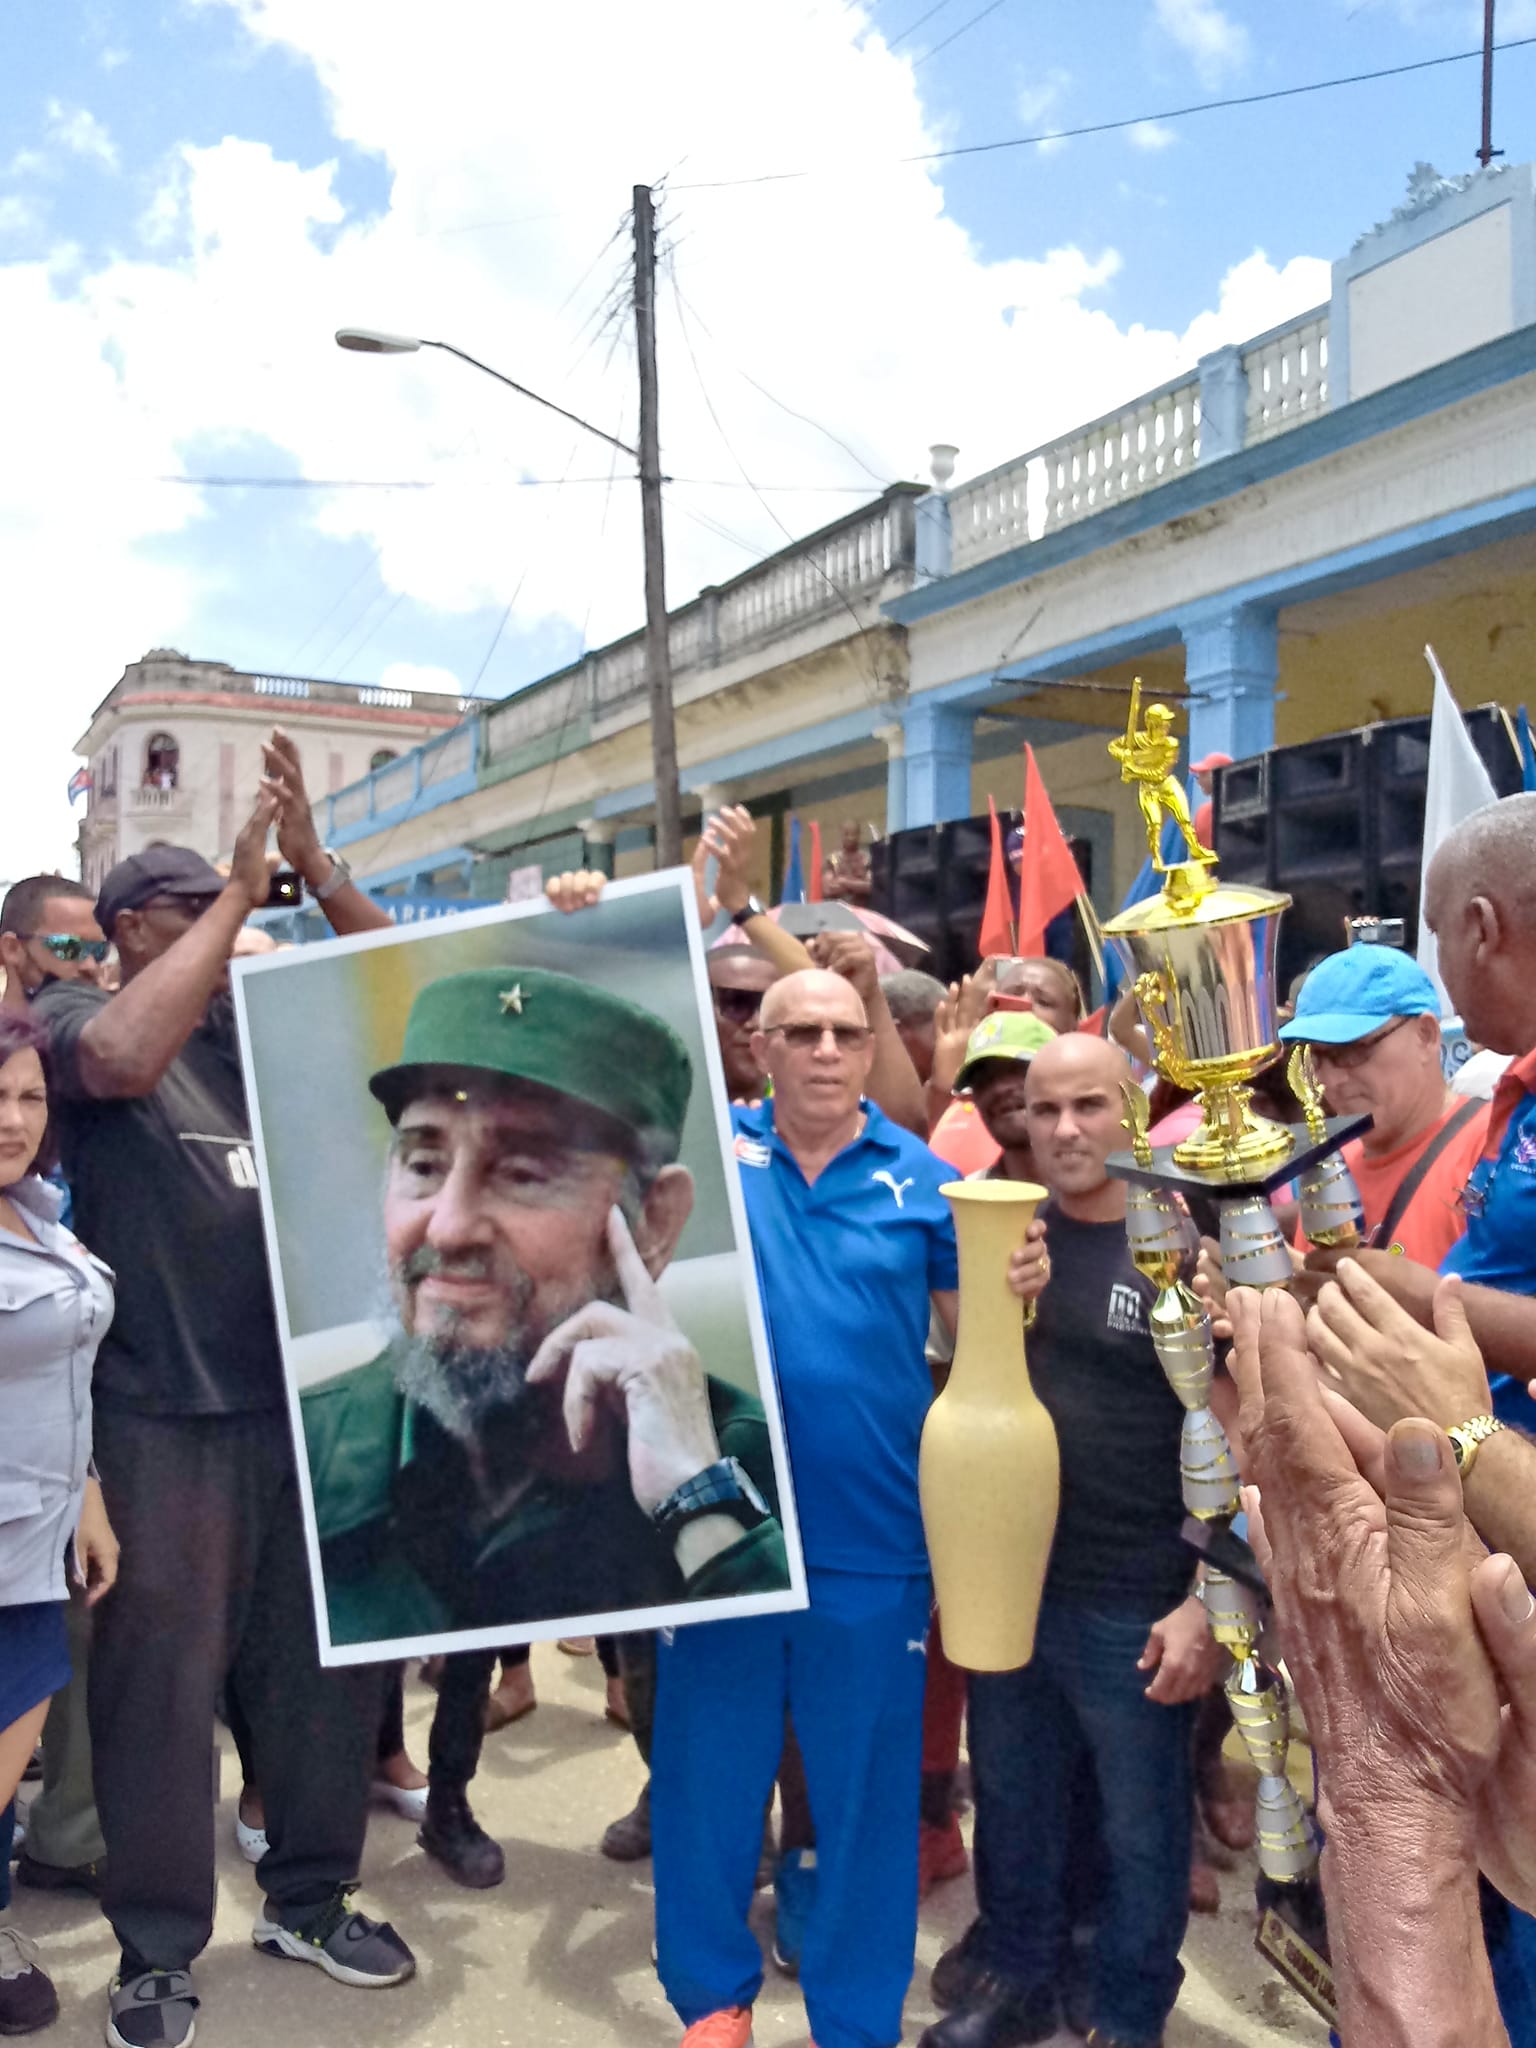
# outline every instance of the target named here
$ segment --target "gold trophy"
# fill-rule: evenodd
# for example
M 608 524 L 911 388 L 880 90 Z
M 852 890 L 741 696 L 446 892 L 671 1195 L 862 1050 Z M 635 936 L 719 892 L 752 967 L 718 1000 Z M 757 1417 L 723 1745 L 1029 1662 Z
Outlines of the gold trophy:
M 1193 1263 L 1182 1196 L 1199 1195 L 1218 1204 L 1224 1266 L 1230 1283 L 1261 1287 L 1288 1285 L 1294 1267 L 1268 1198 L 1282 1184 L 1294 1181 L 1310 1241 L 1334 1246 L 1360 1241 L 1359 1193 L 1337 1152 L 1371 1120 L 1326 1117 L 1308 1057 L 1293 1057 L 1290 1076 L 1307 1114 L 1305 1125 L 1283 1126 L 1252 1110 L 1252 1083 L 1278 1056 L 1274 973 L 1280 919 L 1290 897 L 1219 882 L 1214 854 L 1199 843 L 1176 771 L 1178 749 L 1169 708 L 1151 704 L 1140 727 L 1140 682 L 1134 686 L 1126 732 L 1108 747 L 1136 794 L 1162 888 L 1102 927 L 1126 968 L 1150 1037 L 1157 1072 L 1197 1097 L 1203 1117 L 1191 1135 L 1170 1149 L 1151 1147 L 1146 1097 L 1129 1083 L 1125 1090 L 1131 1149 L 1111 1156 L 1109 1167 L 1128 1182 L 1127 1230 L 1133 1261 L 1159 1288 L 1148 1322 L 1164 1373 L 1186 1411 L 1181 1446 L 1181 1478 L 1185 1508 L 1231 1572 L 1208 1563 L 1202 1593 L 1215 1635 L 1234 1659 L 1225 1688 L 1237 1726 L 1260 1775 L 1257 1822 L 1262 1915 L 1257 1940 L 1262 1953 L 1331 2022 L 1335 2016 L 1314 1829 L 1285 1768 L 1289 1719 L 1283 1682 L 1257 1658 L 1264 1613 L 1252 1556 L 1229 1527 L 1240 1509 L 1238 1474 L 1224 1430 L 1207 1402 L 1215 1364 L 1208 1312 L 1187 1285 Z M 1172 820 L 1184 842 L 1185 860 L 1165 864 L 1159 851 L 1165 817 Z

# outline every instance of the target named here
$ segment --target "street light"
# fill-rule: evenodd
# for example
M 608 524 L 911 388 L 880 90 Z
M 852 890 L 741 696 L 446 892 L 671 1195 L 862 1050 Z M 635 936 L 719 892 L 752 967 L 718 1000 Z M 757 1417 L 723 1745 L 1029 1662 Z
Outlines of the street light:
M 353 352 L 393 356 L 431 347 L 450 354 L 627 455 L 638 466 L 643 524 L 647 673 L 656 810 L 656 856 L 660 868 L 681 863 L 680 805 L 663 555 L 660 469 L 656 425 L 654 330 L 654 245 L 648 189 L 636 187 L 637 241 L 637 325 L 641 347 L 641 448 L 636 449 L 448 342 L 363 328 L 344 328 L 335 332 L 336 345 Z M 650 279 L 648 292 L 643 292 L 639 280 Z

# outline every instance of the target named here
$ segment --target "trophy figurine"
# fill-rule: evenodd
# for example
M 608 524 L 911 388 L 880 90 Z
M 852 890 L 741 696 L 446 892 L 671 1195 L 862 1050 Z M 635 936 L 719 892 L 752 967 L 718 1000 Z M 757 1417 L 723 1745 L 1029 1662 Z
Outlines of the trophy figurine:
M 1180 1461 L 1184 1507 L 1219 1545 L 1224 1565 L 1247 1551 L 1230 1527 L 1240 1508 L 1238 1472 L 1223 1427 L 1208 1404 L 1215 1363 L 1208 1312 L 1188 1286 L 1198 1246 L 1183 1198 L 1198 1195 L 1218 1207 L 1224 1268 L 1231 1284 L 1264 1287 L 1289 1285 L 1294 1264 L 1269 1202 L 1277 1187 L 1294 1182 L 1310 1242 L 1335 1246 L 1360 1242 L 1361 1199 L 1338 1153 L 1371 1119 L 1326 1117 L 1309 1056 L 1292 1059 L 1291 1078 L 1307 1120 L 1292 1127 L 1261 1116 L 1252 1107 L 1252 1083 L 1277 1057 L 1275 968 L 1280 918 L 1292 899 L 1280 893 L 1220 883 L 1214 853 L 1200 844 L 1176 772 L 1178 747 L 1168 706 L 1149 705 L 1142 725 L 1139 681 L 1133 689 L 1126 731 L 1108 747 L 1136 794 L 1161 888 L 1103 926 L 1129 976 L 1161 1076 L 1195 1095 L 1202 1115 L 1193 1133 L 1171 1148 L 1151 1146 L 1146 1097 L 1135 1085 L 1125 1085 L 1130 1150 L 1112 1155 L 1109 1168 L 1128 1182 L 1127 1232 L 1134 1263 L 1159 1288 L 1148 1321 L 1161 1365 L 1185 1412 Z M 1259 1775 L 1257 1834 L 1262 1914 L 1257 1941 L 1262 1953 L 1330 2022 L 1335 2017 L 1315 1830 L 1287 1771 L 1288 1715 L 1284 1683 L 1259 1657 L 1263 1606 L 1250 1553 L 1242 1577 L 1207 1565 L 1202 1594 L 1215 1636 L 1234 1660 L 1225 1687 L 1235 1722 Z M 1185 859 L 1168 864 L 1159 853 L 1164 820 L 1171 819 L 1184 843 Z

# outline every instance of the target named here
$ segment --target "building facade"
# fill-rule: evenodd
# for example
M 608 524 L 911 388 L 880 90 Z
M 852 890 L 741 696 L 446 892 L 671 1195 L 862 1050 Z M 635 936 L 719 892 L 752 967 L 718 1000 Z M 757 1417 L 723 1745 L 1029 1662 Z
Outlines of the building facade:
M 821 824 L 828 844 L 845 816 L 880 834 L 1019 804 L 1021 741 L 1032 741 L 1063 826 L 1092 848 L 1092 890 L 1102 912 L 1120 901 L 1145 851 L 1132 797 L 1117 782 L 1103 743 L 1124 724 L 1132 680 L 1180 707 L 1193 757 L 1215 749 L 1243 759 L 1290 742 L 1429 709 L 1431 642 L 1464 704 L 1530 699 L 1536 652 L 1536 167 L 1524 164 L 1448 181 L 1419 165 L 1403 204 L 1334 265 L 1331 300 L 1276 330 L 1206 356 L 1183 377 L 985 475 L 952 485 L 955 450 L 936 447 L 932 489 L 904 485 L 671 613 L 684 826 L 723 800 L 747 802 L 765 822 L 758 887 L 775 886 L 787 812 Z M 378 895 L 499 899 L 510 877 L 586 863 L 625 873 L 651 866 L 653 809 L 642 637 L 636 633 L 471 714 L 409 755 L 333 790 L 321 824 Z M 148 724 L 141 726 L 135 772 L 151 774 Z
M 158 839 L 192 847 L 212 860 L 227 856 L 254 800 L 262 767 L 261 744 L 279 722 L 299 739 L 312 794 L 319 798 L 414 754 L 422 743 L 460 726 L 464 705 L 455 696 L 334 683 L 296 677 L 243 674 L 220 662 L 194 660 L 172 650 L 156 649 L 130 665 L 97 708 L 75 751 L 87 757 L 91 779 L 77 840 L 81 877 L 94 888 L 113 864 Z

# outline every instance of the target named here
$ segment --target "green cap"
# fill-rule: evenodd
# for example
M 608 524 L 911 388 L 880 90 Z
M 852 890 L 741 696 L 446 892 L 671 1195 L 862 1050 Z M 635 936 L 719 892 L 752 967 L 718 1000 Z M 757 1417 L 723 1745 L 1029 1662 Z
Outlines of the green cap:
M 448 975 L 421 989 L 411 1006 L 399 1063 L 374 1073 L 368 1087 L 395 1121 L 410 1098 L 430 1082 L 432 1069 L 470 1070 L 551 1089 L 612 1119 L 669 1160 L 676 1157 L 691 1090 L 691 1060 L 679 1036 L 657 1016 L 610 992 L 558 972 L 528 967 L 496 967 Z
M 997 1060 L 1027 1062 L 1058 1035 L 1053 1028 L 1030 1011 L 999 1010 L 990 1014 L 975 1027 L 967 1042 L 965 1060 L 954 1084 L 956 1092 L 970 1087 L 976 1068 L 986 1061 Z

